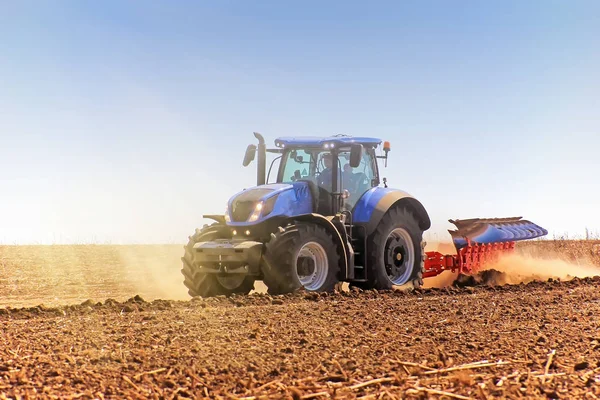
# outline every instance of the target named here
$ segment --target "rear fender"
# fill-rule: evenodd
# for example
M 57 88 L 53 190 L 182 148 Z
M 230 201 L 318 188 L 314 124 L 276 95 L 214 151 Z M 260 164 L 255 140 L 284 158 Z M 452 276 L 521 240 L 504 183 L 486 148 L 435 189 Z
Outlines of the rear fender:
M 348 247 L 347 245 L 348 241 L 346 232 L 340 221 L 336 222 L 319 214 L 312 213 L 310 214 L 306 214 L 293 217 L 293 221 L 298 221 L 314 223 L 319 225 L 326 229 L 332 236 L 337 246 L 342 249 L 343 257 L 341 261 L 340 269 L 343 275 L 339 279 L 344 280 L 348 278 L 350 271 L 350 267 L 348 259 Z M 336 224 L 341 226 L 341 229 L 335 226 Z
M 418 200 L 408 193 L 401 190 L 377 187 L 372 189 L 365 193 L 357 203 L 353 212 L 353 223 L 359 225 L 365 225 L 367 236 L 374 232 L 388 210 L 396 206 L 401 206 L 410 210 L 415 216 L 419 222 L 420 228 L 424 231 L 430 228 L 431 222 L 427 212 L 424 207 Z

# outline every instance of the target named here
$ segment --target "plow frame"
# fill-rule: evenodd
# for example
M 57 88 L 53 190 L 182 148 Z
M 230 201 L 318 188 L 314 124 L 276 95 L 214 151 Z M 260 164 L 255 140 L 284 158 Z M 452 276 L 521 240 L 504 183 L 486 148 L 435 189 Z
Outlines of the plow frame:
M 426 258 L 424 261 L 424 278 L 437 276 L 445 271 L 458 272 L 462 274 L 473 274 L 479 272 L 483 266 L 497 261 L 500 257 L 514 252 L 515 246 L 515 241 L 508 242 L 485 244 L 474 243 L 467 239 L 467 246 L 457 250 L 457 254 L 453 255 L 446 255 L 436 251 L 426 252 Z

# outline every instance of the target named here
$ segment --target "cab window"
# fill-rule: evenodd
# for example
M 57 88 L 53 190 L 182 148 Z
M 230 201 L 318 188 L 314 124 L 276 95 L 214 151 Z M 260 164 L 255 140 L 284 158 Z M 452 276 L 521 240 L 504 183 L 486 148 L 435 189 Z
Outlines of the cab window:
M 369 151 L 365 150 L 359 167 L 354 168 L 350 167 L 349 161 L 350 155 L 349 151 L 340 153 L 340 161 L 342 165 L 342 188 L 348 190 L 350 193 L 350 198 L 346 200 L 347 207 L 351 209 L 365 192 L 372 188 L 372 184 L 375 174 L 372 155 Z
M 285 154 L 283 162 L 284 167 L 280 181 L 284 183 L 291 183 L 301 179 L 305 179 L 311 176 L 313 172 L 310 170 L 314 168 L 314 163 L 312 163 L 312 154 L 305 150 L 292 150 Z

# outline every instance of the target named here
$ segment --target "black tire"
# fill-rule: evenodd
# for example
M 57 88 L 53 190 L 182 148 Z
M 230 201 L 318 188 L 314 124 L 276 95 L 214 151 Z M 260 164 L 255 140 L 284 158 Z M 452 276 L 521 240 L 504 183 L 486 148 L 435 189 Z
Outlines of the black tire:
M 302 288 L 311 291 L 333 291 L 339 280 L 340 263 L 341 251 L 335 243 L 331 234 L 324 228 L 316 224 L 300 223 L 292 224 L 280 229 L 266 245 L 266 251 L 263 260 L 263 280 L 268 289 L 268 294 L 275 295 L 290 293 Z M 312 276 L 320 276 L 313 285 L 304 286 L 298 272 L 298 266 L 302 269 L 317 271 L 317 262 L 321 267 L 322 273 L 313 272 Z M 308 251 L 314 258 L 302 257 Z M 324 267 L 324 263 L 317 261 L 325 258 L 328 266 Z M 315 255 L 320 254 L 321 250 L 325 252 L 321 258 Z M 302 264 L 298 265 L 299 259 Z
M 423 283 L 424 262 L 426 257 L 424 250 L 423 232 L 419 226 L 418 221 L 410 211 L 402 207 L 393 207 L 385 214 L 374 233 L 370 237 L 368 242 L 367 269 L 367 282 L 354 282 L 352 285 L 363 289 L 389 290 L 395 286 L 407 290 L 419 288 Z M 396 273 L 400 275 L 397 279 L 393 279 Z M 409 262 L 412 255 L 413 261 Z M 406 264 L 406 260 L 410 265 Z
M 193 255 L 193 246 L 197 243 L 203 241 L 208 241 L 226 237 L 224 232 L 226 228 L 218 223 L 201 229 L 197 229 L 194 235 L 190 236 L 188 244 L 184 247 L 185 251 L 184 255 L 181 259 L 183 263 L 183 267 L 181 271 L 184 277 L 184 284 L 188 289 L 188 294 L 193 297 L 212 297 L 220 295 L 230 296 L 232 294 L 247 294 L 254 289 L 254 284 L 255 278 L 251 276 L 245 276 L 237 287 L 227 287 L 222 284 L 222 279 L 215 274 L 207 274 L 199 271 L 192 265 Z

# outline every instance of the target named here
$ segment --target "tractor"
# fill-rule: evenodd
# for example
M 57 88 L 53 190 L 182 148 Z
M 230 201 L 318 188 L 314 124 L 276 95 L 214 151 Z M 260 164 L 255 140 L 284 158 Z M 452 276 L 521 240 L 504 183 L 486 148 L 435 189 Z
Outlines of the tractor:
M 290 293 L 303 288 L 309 292 L 333 291 L 341 281 L 364 290 L 412 289 L 422 286 L 424 277 L 436 276 L 446 270 L 473 273 L 501 255 L 514 249 L 515 241 L 547 235 L 547 230 L 520 218 L 451 220 L 459 229 L 450 232 L 457 251 L 454 255 L 426 252 L 422 234 L 431 227 L 430 217 L 422 203 L 406 192 L 388 187 L 386 178 L 381 178 L 379 166 L 380 159 L 386 167 L 391 145 L 376 138 L 339 135 L 324 138 L 310 137 L 283 137 L 276 139 L 274 148 L 267 148 L 263 135 L 254 132 L 258 144 L 247 147 L 243 163 L 245 168 L 257 159 L 257 185 L 237 193 L 229 200 L 224 215 L 203 215 L 215 223 L 196 230 L 184 247 L 182 275 L 190 296 L 212 297 L 221 295 L 246 294 L 253 290 L 255 281 L 262 280 L 271 295 Z M 267 152 L 275 155 L 267 174 Z M 272 172 L 276 174 L 275 183 L 267 184 Z M 280 160 L 278 170 L 273 171 L 274 162 Z

